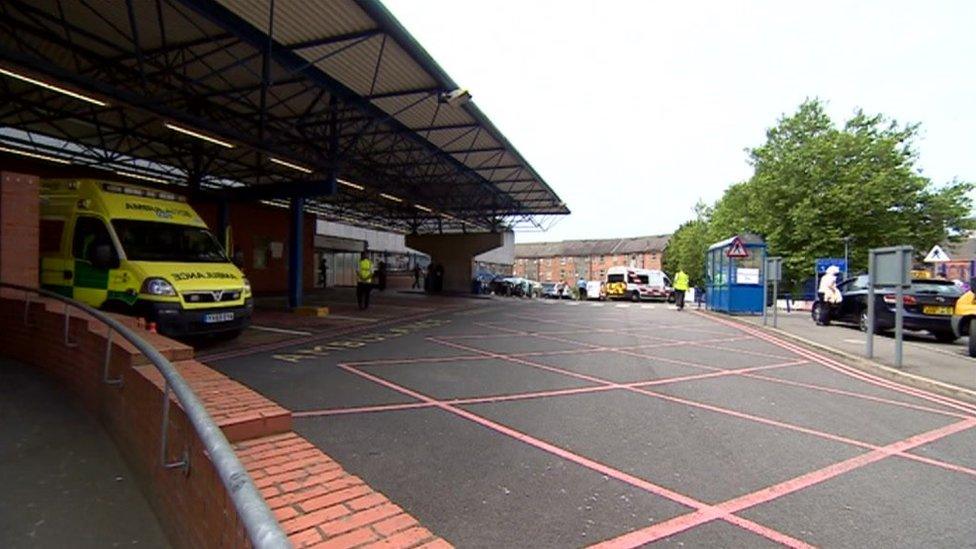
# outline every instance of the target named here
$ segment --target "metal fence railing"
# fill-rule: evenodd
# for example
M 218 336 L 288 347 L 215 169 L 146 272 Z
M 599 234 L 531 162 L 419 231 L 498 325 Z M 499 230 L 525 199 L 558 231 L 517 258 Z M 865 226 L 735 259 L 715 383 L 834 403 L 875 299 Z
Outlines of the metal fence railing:
M 70 308 L 78 309 L 97 319 L 108 328 L 102 376 L 102 382 L 111 385 L 121 385 L 121 378 L 112 379 L 108 377 L 113 334 L 118 334 L 142 352 L 162 375 L 164 382 L 162 424 L 160 446 L 161 463 L 167 468 L 189 468 L 189 457 L 185 450 L 180 461 L 167 463 L 167 430 L 171 390 L 179 401 L 215 467 L 226 489 L 253 546 L 260 549 L 289 548 L 291 544 L 222 432 L 209 415 L 203 404 L 170 362 L 155 348 L 126 326 L 110 316 L 87 305 L 47 290 L 0 282 L 0 287 L 21 291 L 25 293 L 24 324 L 30 326 L 30 306 L 34 294 L 56 300 L 64 304 L 64 323 L 63 334 L 65 345 L 71 347 L 79 345 L 69 338 Z

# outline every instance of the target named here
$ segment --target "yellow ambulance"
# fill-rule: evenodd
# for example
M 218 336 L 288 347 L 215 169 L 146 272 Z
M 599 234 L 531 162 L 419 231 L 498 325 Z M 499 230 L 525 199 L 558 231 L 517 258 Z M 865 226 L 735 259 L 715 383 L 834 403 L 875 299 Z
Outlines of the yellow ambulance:
M 253 306 L 249 282 L 231 261 L 199 215 L 178 194 L 126 184 L 85 179 L 60 179 L 41 181 L 41 287 L 105 310 L 139 316 L 155 324 L 160 333 L 177 336 L 217 333 L 234 336 L 250 324 Z

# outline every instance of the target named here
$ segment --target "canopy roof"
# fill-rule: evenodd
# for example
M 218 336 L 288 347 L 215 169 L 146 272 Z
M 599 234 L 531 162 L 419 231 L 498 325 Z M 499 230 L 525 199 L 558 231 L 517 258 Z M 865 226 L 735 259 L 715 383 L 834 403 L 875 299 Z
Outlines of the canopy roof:
M 36 154 L 167 183 L 187 185 L 194 192 L 216 192 L 231 200 L 266 200 L 282 204 L 295 195 L 309 198 L 307 208 L 327 218 L 403 231 L 456 230 L 545 223 L 547 216 L 569 214 L 565 204 L 493 124 L 380 3 L 373 0 L 165 0 L 152 1 L 86 0 L 4 0 L 0 7 L 0 73 L 0 148 Z

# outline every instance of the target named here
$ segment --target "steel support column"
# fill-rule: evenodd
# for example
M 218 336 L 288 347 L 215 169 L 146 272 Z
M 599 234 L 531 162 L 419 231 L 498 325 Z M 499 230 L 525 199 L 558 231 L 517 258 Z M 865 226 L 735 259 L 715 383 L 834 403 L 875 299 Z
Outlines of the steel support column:
M 230 244 L 228 236 L 229 220 L 229 204 L 227 200 L 219 200 L 217 203 L 217 234 L 218 240 L 224 249 L 229 258 L 233 258 L 233 251 L 229 247 Z
M 302 305 L 303 291 L 302 283 L 303 275 L 303 215 L 305 197 L 292 197 L 290 204 L 290 226 L 289 249 L 288 282 L 288 295 L 289 307 L 294 308 Z

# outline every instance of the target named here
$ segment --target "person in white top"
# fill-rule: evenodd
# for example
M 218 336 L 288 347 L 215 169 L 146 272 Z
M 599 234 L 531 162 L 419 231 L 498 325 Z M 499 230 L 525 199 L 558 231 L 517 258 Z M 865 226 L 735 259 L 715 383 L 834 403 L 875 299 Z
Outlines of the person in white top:
M 842 299 L 841 294 L 837 287 L 837 276 L 840 271 L 838 267 L 831 265 L 820 280 L 818 288 L 818 300 L 820 304 L 819 313 L 816 324 L 825 326 L 829 324 L 829 317 L 830 309 L 840 303 Z

